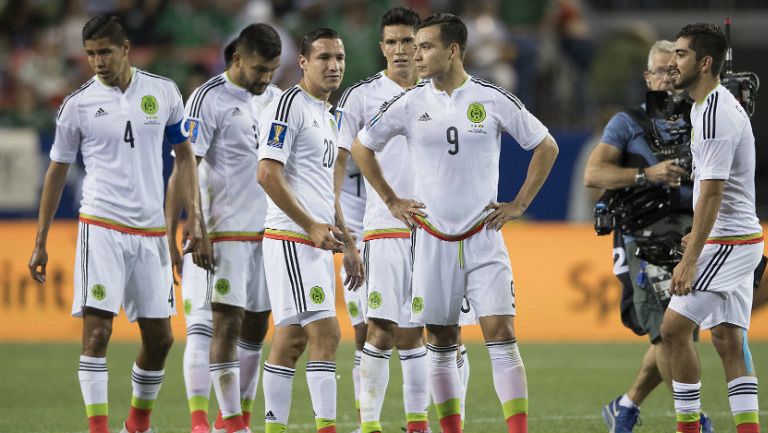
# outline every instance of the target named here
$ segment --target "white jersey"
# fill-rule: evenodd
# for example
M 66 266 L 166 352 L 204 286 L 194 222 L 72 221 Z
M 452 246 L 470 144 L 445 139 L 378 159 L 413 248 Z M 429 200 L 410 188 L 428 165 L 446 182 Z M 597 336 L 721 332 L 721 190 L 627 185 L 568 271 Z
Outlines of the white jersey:
M 225 72 L 212 78 L 195 90 L 187 101 L 185 112 L 189 139 L 197 156 L 205 158 L 200 165 L 200 182 L 204 216 L 211 241 L 234 240 L 258 240 L 262 238 L 267 205 L 266 195 L 257 181 L 258 149 L 258 118 L 267 105 L 282 93 L 276 86 L 268 86 L 263 95 L 253 95 L 247 90 L 232 82 Z
M 375 151 L 383 150 L 394 136 L 405 136 L 418 174 L 415 198 L 426 204 L 427 224 L 429 232 L 441 238 L 448 238 L 476 230 L 485 215 L 484 208 L 497 199 L 501 134 L 506 130 L 526 151 L 535 148 L 548 134 L 547 128 L 523 107 L 522 103 L 513 95 L 502 88 L 486 81 L 471 76 L 450 95 L 435 88 L 431 81 L 422 83 L 389 102 L 359 133 L 358 138 L 363 145 Z
M 339 101 L 336 116 L 340 126 L 340 141 L 339 146 L 350 150 L 356 136 L 386 103 L 405 90 L 386 76 L 383 71 L 353 85 L 345 91 Z M 414 183 L 415 174 L 405 137 L 397 136 L 392 138 L 385 148 L 376 155 L 384 177 L 399 197 L 413 197 L 415 192 Z M 386 205 L 369 183 L 365 180 L 365 187 L 367 194 L 364 222 L 365 240 L 387 237 L 409 237 L 409 230 L 404 224 L 393 216 Z
M 339 199 L 346 225 L 351 234 L 355 237 L 358 250 L 362 250 L 363 244 L 363 222 L 366 206 L 366 200 L 367 196 L 362 174 L 352 158 L 348 158 L 346 166 L 345 177 Z
M 289 89 L 280 97 L 272 101 L 265 110 L 260 125 L 260 139 L 259 160 L 268 159 L 279 161 L 284 165 L 283 173 L 287 182 L 299 203 L 312 219 L 321 223 L 334 224 L 335 220 L 333 174 L 338 142 L 338 127 L 326 101 L 317 99 L 297 85 Z M 268 208 L 265 226 L 265 237 L 312 244 L 307 234 L 268 197 Z
M 50 154 L 51 160 L 67 164 L 75 162 L 78 149 L 82 153 L 86 171 L 80 210 L 80 221 L 134 234 L 160 236 L 165 233 L 163 207 L 164 189 L 162 149 L 165 135 L 173 145 L 186 141 L 186 135 L 182 126 L 183 114 L 183 102 L 177 86 L 171 80 L 133 68 L 131 81 L 124 93 L 117 87 L 106 86 L 97 76 L 92 78 L 63 101 L 56 120 L 56 136 Z
M 700 181 L 715 179 L 725 181 L 722 202 L 709 238 L 749 237 L 758 238 L 762 230 L 756 214 L 755 199 L 755 141 L 749 117 L 734 96 L 723 85 L 718 85 L 706 98 L 705 103 L 693 105 L 691 113 L 691 122 L 693 127 L 691 147 L 693 158 L 694 195 L 693 202 L 695 208 L 700 192 Z M 754 239 L 726 239 L 734 242 L 755 240 Z

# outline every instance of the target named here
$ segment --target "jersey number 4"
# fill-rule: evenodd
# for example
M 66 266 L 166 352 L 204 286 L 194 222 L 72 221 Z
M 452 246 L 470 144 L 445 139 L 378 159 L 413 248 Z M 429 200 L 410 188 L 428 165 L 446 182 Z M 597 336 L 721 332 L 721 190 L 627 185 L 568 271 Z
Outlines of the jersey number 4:
M 131 121 L 127 121 L 124 133 L 124 142 L 129 143 L 131 148 L 134 148 L 134 137 L 131 124 Z

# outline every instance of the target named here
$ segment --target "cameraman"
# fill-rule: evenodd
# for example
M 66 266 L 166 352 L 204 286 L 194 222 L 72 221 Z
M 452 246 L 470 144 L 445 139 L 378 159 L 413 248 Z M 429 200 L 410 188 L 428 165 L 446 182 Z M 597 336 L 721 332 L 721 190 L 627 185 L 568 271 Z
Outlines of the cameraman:
M 678 165 L 675 157 L 663 157 L 658 145 L 649 142 L 648 136 L 663 144 L 672 141 L 671 131 L 690 126 L 683 118 L 672 120 L 648 119 L 644 105 L 639 109 L 627 109 L 613 116 L 605 128 L 601 140 L 591 153 L 585 171 L 585 183 L 587 187 L 614 190 L 630 187 L 636 190 L 652 187 L 670 187 L 679 189 L 679 205 L 672 213 L 641 231 L 656 233 L 674 232 L 682 236 L 689 229 L 692 219 L 692 190 L 689 182 L 681 184 L 690 174 L 686 169 Z M 671 277 L 668 271 L 649 264 L 637 257 L 636 233 L 621 233 L 617 226 L 614 230 L 614 272 L 623 285 L 621 313 L 623 323 L 639 335 L 648 334 L 652 343 L 643 357 L 640 370 L 631 387 L 624 395 L 611 402 L 603 408 L 603 415 L 611 433 L 631 433 L 639 414 L 639 406 L 651 391 L 663 381 L 671 388 L 669 361 L 663 352 L 660 335 L 660 325 L 669 299 L 660 301 L 650 283 L 649 272 L 661 272 L 665 281 Z M 661 39 L 651 47 L 648 59 L 648 69 L 643 73 L 648 89 L 654 91 L 672 91 L 670 78 L 667 74 L 667 64 L 673 52 L 674 43 Z M 702 415 L 703 432 L 711 432 L 712 428 L 708 418 Z M 689 150 L 688 136 L 682 145 Z

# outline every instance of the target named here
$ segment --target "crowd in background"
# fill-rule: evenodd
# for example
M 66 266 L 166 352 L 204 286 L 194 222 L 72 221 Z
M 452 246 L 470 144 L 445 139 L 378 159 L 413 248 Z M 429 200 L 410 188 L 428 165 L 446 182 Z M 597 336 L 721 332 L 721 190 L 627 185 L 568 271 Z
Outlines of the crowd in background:
M 29 126 L 42 131 L 52 130 L 54 112 L 64 97 L 92 75 L 83 55 L 81 29 L 88 18 L 97 13 L 111 13 L 121 18 L 133 43 L 131 58 L 134 65 L 174 79 L 186 96 L 205 79 L 223 69 L 222 47 L 250 22 L 267 22 L 278 29 L 284 41 L 283 65 L 275 80 L 283 89 L 299 79 L 296 42 L 306 30 L 321 26 L 333 27 L 343 35 L 348 58 L 343 88 L 371 74 L 384 65 L 377 43 L 379 39 L 378 21 L 382 13 L 392 6 L 405 4 L 425 16 L 441 10 L 463 16 L 469 28 L 467 59 L 469 72 L 496 82 L 515 93 L 550 125 L 577 128 L 591 121 L 585 109 L 599 102 L 587 79 L 600 50 L 589 30 L 587 7 L 579 0 L 412 0 L 408 1 L 372 0 L 5 0 L 0 4 L 0 126 Z M 564 106 L 579 107 L 573 110 L 561 110 Z

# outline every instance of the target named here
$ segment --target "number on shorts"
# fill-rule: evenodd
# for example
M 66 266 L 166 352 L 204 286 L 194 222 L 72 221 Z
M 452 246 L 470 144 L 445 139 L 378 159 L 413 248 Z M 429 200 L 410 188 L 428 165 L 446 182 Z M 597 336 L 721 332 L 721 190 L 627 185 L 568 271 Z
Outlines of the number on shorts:
M 626 252 L 624 248 L 618 247 L 613 248 L 614 266 L 613 270 L 615 275 L 620 275 L 629 272 L 629 268 L 627 262 Z
M 174 288 L 172 283 L 171 285 L 168 300 L 169 303 L 171 308 L 175 308 L 175 303 Z

